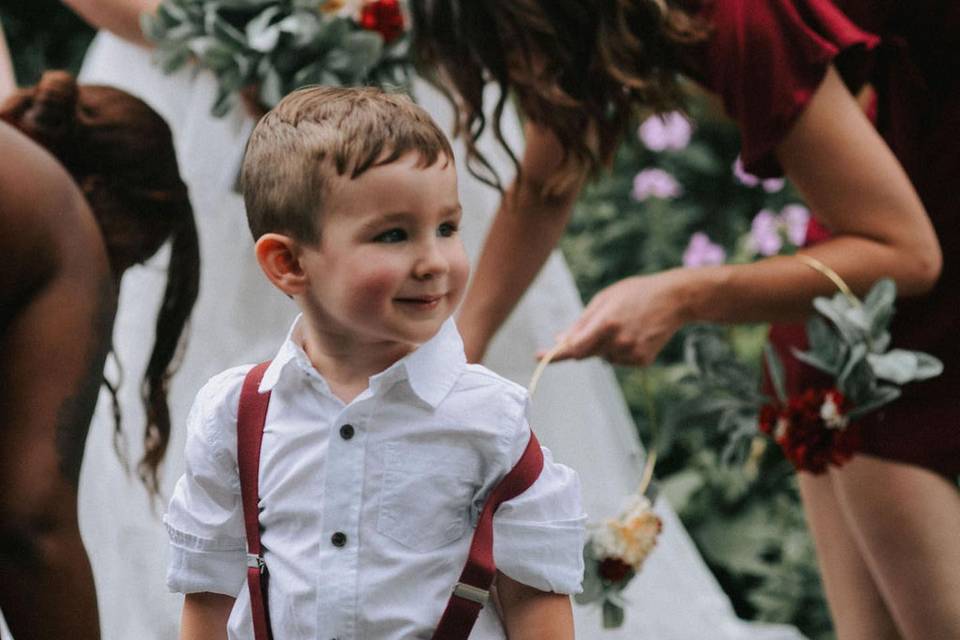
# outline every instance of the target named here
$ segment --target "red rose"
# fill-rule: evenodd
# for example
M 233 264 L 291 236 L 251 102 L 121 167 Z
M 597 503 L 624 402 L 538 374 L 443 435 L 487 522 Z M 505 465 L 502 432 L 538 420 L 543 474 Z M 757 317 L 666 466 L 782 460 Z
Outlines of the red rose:
M 405 23 L 404 16 L 398 0 L 372 0 L 365 3 L 361 10 L 359 24 L 364 29 L 378 32 L 388 44 L 403 34 Z
M 774 436 L 787 458 L 797 470 L 806 471 L 817 474 L 825 472 L 829 464 L 839 466 L 848 461 L 862 446 L 862 433 L 859 425 L 846 423 L 848 409 L 845 397 L 836 389 L 807 389 L 802 394 L 790 398 L 786 407 L 779 411 L 768 405 L 761 409 L 759 430 Z
M 620 558 L 609 557 L 604 559 L 599 563 L 598 572 L 601 578 L 612 583 L 618 583 L 630 577 L 633 571 L 632 567 L 621 560 Z

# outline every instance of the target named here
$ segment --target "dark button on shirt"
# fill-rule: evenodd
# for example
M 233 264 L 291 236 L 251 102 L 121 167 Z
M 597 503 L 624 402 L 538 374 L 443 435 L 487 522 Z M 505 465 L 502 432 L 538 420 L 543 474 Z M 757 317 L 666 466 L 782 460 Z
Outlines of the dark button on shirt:
M 331 542 L 334 546 L 338 547 L 342 547 L 346 545 L 347 541 L 347 535 L 340 531 L 334 533 L 331 537 Z
M 341 437 L 345 440 L 350 440 L 354 436 L 355 432 L 355 428 L 350 424 L 346 424 L 341 426 L 339 432 Z

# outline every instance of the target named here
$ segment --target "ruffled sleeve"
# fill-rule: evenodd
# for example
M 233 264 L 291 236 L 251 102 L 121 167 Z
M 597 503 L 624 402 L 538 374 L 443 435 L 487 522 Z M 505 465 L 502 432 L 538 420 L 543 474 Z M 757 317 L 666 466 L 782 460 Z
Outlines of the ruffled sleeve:
M 880 43 L 877 37 L 860 29 L 828 0 L 709 0 L 703 12 L 712 27 L 701 64 L 703 84 L 722 99 L 726 111 L 738 124 L 741 132 L 742 158 L 746 170 L 762 178 L 783 174 L 773 151 L 786 136 L 822 81 L 829 66 L 833 63 L 852 92 L 857 92 L 866 80 L 870 69 L 870 51 Z
M 184 593 L 211 592 L 234 596 L 242 589 L 245 573 L 245 540 L 239 482 L 236 466 L 236 405 L 239 399 L 239 391 L 246 368 L 231 369 L 212 379 L 199 392 L 188 418 L 185 451 L 185 471 L 176 486 L 164 519 L 170 542 L 170 562 L 167 575 L 167 586 L 171 591 Z
M 579 478 L 573 470 L 554 461 L 549 450 L 543 447 L 544 465 L 541 474 L 535 483 L 522 494 L 500 506 L 494 518 L 494 557 L 498 570 L 520 583 L 548 592 L 571 594 L 580 593 L 584 566 L 583 562 L 586 516 L 582 507 Z M 523 408 L 510 450 L 511 468 L 519 460 L 529 440 L 530 432 L 526 417 L 526 407 Z

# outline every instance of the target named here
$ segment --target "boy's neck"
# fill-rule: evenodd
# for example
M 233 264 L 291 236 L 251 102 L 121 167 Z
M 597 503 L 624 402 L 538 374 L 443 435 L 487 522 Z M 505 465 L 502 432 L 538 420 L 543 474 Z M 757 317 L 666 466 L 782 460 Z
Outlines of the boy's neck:
M 384 341 L 380 342 L 359 342 L 347 333 L 331 331 L 321 327 L 314 327 L 304 316 L 303 329 L 303 348 L 313 366 L 321 373 L 333 393 L 345 403 L 349 403 L 368 387 L 370 377 L 383 371 L 415 349 L 417 345 L 408 343 Z

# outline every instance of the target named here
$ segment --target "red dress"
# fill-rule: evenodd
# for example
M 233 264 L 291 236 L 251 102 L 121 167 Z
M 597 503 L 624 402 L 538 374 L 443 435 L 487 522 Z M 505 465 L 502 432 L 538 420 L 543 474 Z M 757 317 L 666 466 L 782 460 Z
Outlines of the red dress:
M 960 3 L 953 0 L 836 0 L 711 0 L 704 10 L 713 27 L 699 76 L 705 87 L 720 95 L 729 114 L 738 122 L 742 137 L 742 154 L 746 170 L 765 178 L 782 173 L 773 152 L 816 90 L 830 64 L 834 64 L 852 91 L 869 81 L 877 91 L 876 125 L 914 183 L 936 230 L 944 255 L 944 270 L 933 292 L 920 298 L 900 299 L 892 328 L 893 346 L 930 352 L 943 361 L 945 372 L 936 379 L 905 385 L 903 397 L 864 419 L 866 454 L 916 464 L 951 477 L 960 475 L 960 199 L 953 191 L 960 182 Z M 806 346 L 801 325 L 775 325 L 770 337 L 784 359 L 791 393 L 823 382 L 823 376 L 790 356 L 789 346 Z M 814 222 L 813 235 L 824 235 Z

